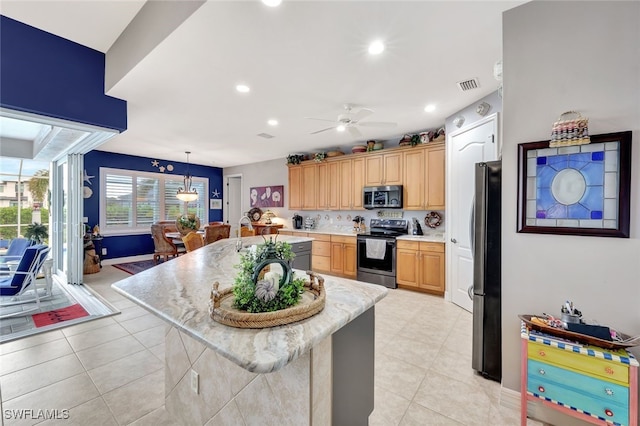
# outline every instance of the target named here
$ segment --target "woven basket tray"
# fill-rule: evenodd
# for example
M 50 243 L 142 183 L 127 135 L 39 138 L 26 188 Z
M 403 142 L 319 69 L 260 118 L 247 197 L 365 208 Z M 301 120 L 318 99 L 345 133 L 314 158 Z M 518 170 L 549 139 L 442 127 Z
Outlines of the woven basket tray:
M 234 299 L 233 288 L 228 288 L 218 292 L 219 283 L 215 281 L 211 295 L 210 315 L 213 320 L 226 325 L 239 328 L 264 328 L 280 326 L 306 319 L 322 311 L 325 305 L 326 296 L 323 277 L 311 271 L 306 271 L 310 278 L 310 282 L 305 283 L 304 290 L 300 302 L 296 305 L 279 311 L 260 313 L 251 313 L 233 308 Z

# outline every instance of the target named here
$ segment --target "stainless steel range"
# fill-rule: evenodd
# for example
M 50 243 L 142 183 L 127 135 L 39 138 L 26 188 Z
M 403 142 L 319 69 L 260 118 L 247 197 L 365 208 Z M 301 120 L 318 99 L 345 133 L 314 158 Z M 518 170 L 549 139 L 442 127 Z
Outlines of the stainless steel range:
M 357 235 L 357 280 L 382 285 L 391 288 L 396 288 L 396 237 L 408 234 L 408 221 L 400 219 L 371 219 L 369 232 Z

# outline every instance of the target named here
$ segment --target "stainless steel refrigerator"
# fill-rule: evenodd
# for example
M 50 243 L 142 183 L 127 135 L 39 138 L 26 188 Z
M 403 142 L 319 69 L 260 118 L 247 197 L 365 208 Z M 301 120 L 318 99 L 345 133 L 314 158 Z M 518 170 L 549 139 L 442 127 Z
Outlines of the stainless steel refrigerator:
M 475 185 L 474 220 L 472 224 L 474 270 L 473 293 L 473 335 L 472 368 L 484 376 L 497 381 L 501 381 L 501 218 L 501 161 L 479 163 L 475 164 Z

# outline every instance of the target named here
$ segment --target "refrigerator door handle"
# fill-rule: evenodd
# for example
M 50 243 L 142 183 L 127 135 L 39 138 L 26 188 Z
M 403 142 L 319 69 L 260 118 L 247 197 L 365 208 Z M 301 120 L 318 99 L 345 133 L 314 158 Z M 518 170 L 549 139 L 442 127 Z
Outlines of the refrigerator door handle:
M 475 219 L 475 195 L 473 196 L 471 207 L 469 225 L 469 234 L 470 244 L 472 259 L 476 258 L 475 257 Z
M 468 288 L 467 291 L 468 295 L 471 300 L 473 300 L 473 294 L 474 287 L 472 283 Z

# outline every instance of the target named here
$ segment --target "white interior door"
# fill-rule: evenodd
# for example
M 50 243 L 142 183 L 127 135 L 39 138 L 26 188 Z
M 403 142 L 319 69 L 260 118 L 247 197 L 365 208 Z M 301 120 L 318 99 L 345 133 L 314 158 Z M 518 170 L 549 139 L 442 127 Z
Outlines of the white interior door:
M 227 176 L 226 207 L 226 215 L 227 223 L 231 225 L 230 232 L 230 236 L 235 237 L 238 230 L 238 223 L 243 214 L 242 205 L 242 175 L 235 175 L 233 176 Z
M 452 302 L 471 312 L 473 307 L 472 299 L 469 295 L 469 287 L 473 285 L 473 266 L 471 226 L 475 187 L 475 164 L 479 162 L 498 160 L 498 118 L 496 113 L 468 127 L 453 133 L 449 136 L 448 147 L 449 153 L 447 209 L 449 242 L 447 260 L 448 280 Z

